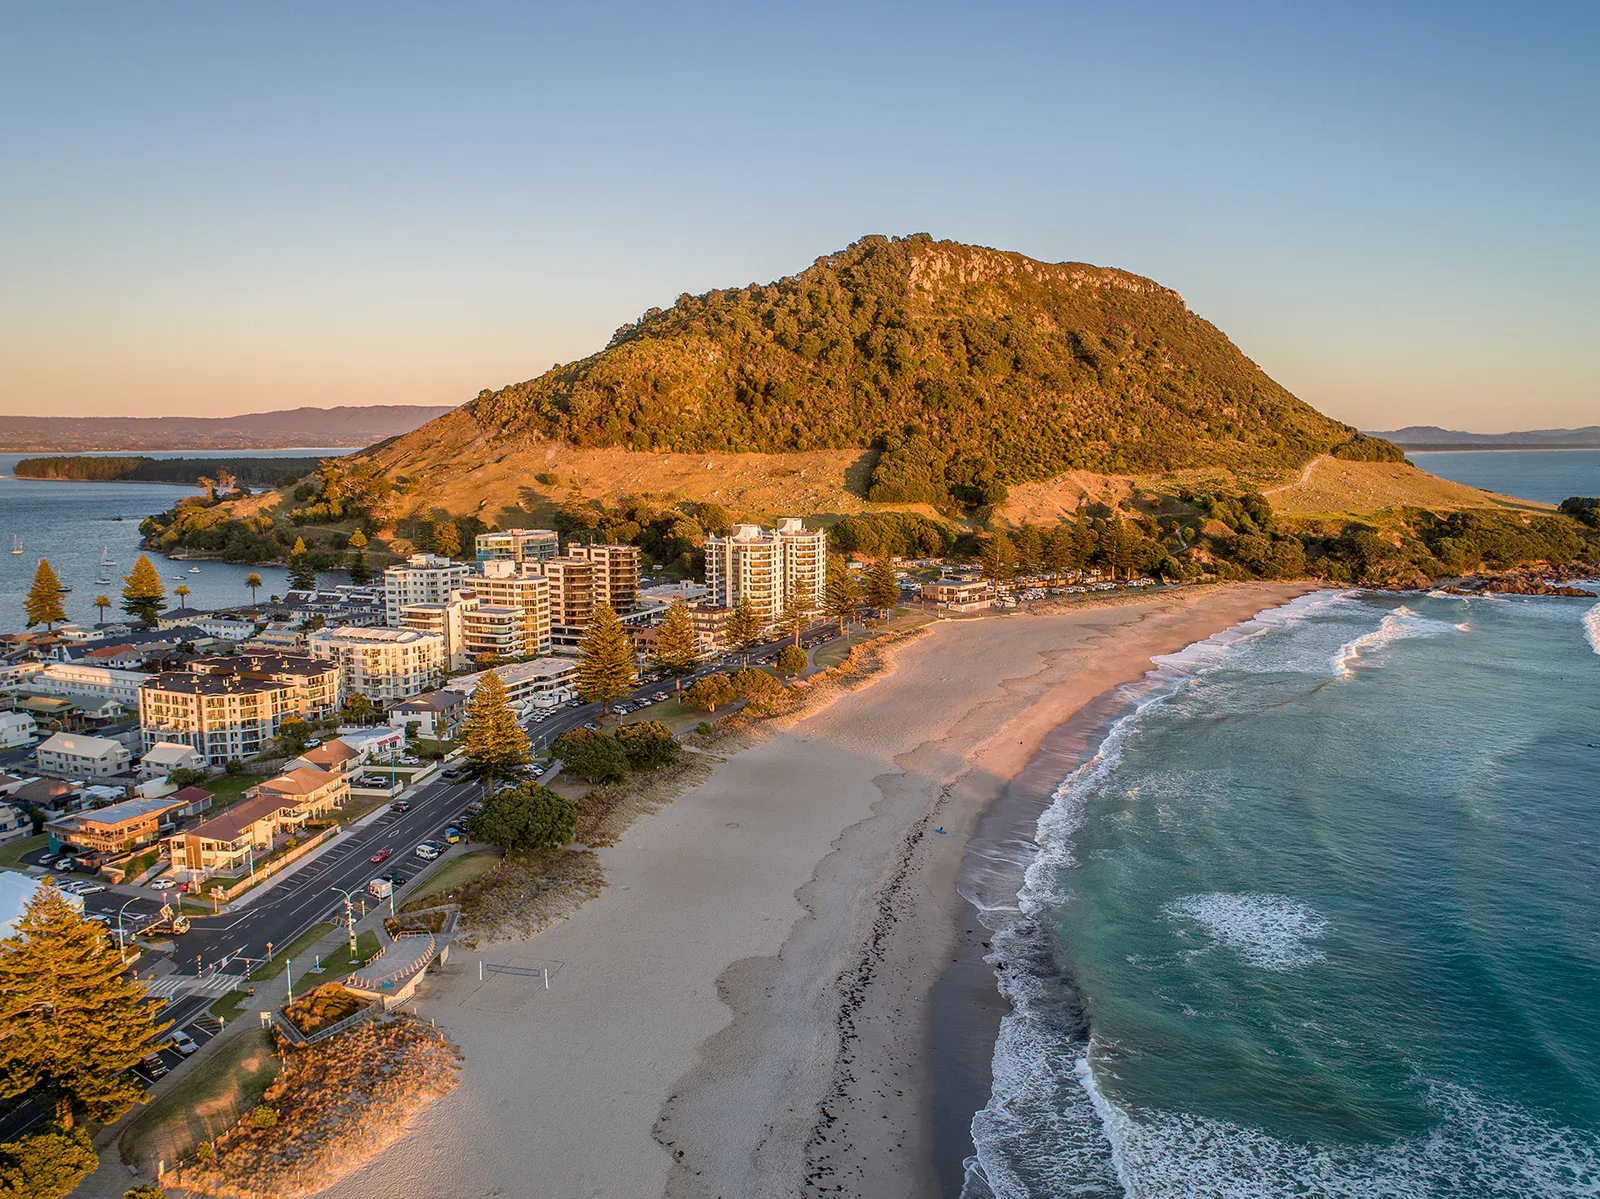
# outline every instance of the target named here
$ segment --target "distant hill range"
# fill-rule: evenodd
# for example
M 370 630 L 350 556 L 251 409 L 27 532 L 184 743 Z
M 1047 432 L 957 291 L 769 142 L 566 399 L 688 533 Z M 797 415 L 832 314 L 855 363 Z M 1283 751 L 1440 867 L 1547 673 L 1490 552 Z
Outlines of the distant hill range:
M 1369 436 L 1386 440 L 1405 449 L 1418 451 L 1443 450 L 1558 448 L 1600 448 L 1600 426 L 1591 426 L 1575 429 L 1553 429 L 1487 434 L 1444 429 L 1436 426 L 1410 426 L 1398 430 L 1371 432 Z
M 410 431 L 450 411 L 450 406 L 371 405 L 367 406 L 307 407 L 226 417 L 72 417 L 0 416 L 0 452 L 47 452 L 282 449 L 367 446 Z

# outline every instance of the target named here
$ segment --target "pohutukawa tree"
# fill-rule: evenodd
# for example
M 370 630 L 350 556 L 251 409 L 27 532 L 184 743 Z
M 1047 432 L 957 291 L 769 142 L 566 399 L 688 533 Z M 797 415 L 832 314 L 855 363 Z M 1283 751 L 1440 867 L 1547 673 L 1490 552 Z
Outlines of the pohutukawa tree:
M 56 623 L 62 623 L 67 619 L 61 598 L 62 592 L 62 583 L 48 560 L 40 557 L 32 584 L 24 599 L 26 627 L 30 628 L 43 623 L 48 631 Z
M 674 677 L 675 690 L 680 689 L 682 678 L 693 673 L 701 657 L 700 642 L 689 610 L 682 598 L 674 599 L 657 630 L 657 636 L 650 655 L 650 662 L 655 669 Z
M 147 555 L 140 554 L 129 574 L 123 577 L 122 606 L 124 611 L 147 625 L 156 623 L 167 592 L 156 568 Z
M 504 683 L 498 674 L 491 670 L 486 673 L 469 700 L 460 738 L 464 741 L 466 773 L 484 783 L 486 790 L 492 791 L 495 780 L 518 776 L 528 762 L 530 746 L 527 735 L 511 709 Z
M 609 711 L 610 703 L 628 694 L 636 681 L 636 654 L 632 643 L 613 609 L 606 603 L 597 605 L 579 646 L 579 663 L 577 675 L 578 695 L 586 702 L 602 702 L 604 711 Z
M 45 882 L 28 902 L 13 934 L 0 943 L 0 1099 L 36 1092 L 53 1104 L 56 1125 L 69 1130 L 80 1116 L 108 1124 L 143 1096 L 137 1081 L 127 1073 L 168 1025 L 155 1021 L 161 1003 L 148 997 L 144 985 L 123 976 L 124 965 L 104 927 L 79 915 L 50 880 Z

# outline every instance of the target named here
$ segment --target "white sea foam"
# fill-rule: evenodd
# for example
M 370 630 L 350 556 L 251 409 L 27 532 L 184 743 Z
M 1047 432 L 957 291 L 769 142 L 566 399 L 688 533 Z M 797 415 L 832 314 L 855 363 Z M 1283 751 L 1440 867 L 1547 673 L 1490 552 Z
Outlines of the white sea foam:
M 1311 943 L 1325 935 L 1329 924 L 1318 914 L 1288 898 L 1269 894 L 1216 892 L 1188 896 L 1165 905 L 1162 910 L 1170 918 L 1191 922 L 1215 942 L 1233 951 L 1249 964 L 1263 969 L 1286 971 L 1324 960 L 1324 954 Z
M 1106 1096 L 1096 1077 L 1097 1047 L 1092 1047 L 1075 1062 L 1076 1076 L 1107 1132 L 1120 1185 L 1126 1195 L 1138 1199 L 1177 1199 L 1181 1196 L 1206 1195 L 1226 1199 L 1270 1199 L 1311 1196 L 1348 1196 L 1354 1199 L 1441 1199 L 1468 1194 L 1485 1199 L 1568 1199 L 1600 1193 L 1600 1139 L 1592 1133 L 1558 1125 L 1524 1108 L 1490 1102 L 1463 1087 L 1438 1084 L 1428 1087 L 1428 1103 L 1438 1121 L 1427 1134 L 1387 1144 L 1319 1146 L 1284 1141 L 1258 1130 L 1218 1120 L 1160 1112 L 1129 1113 Z
M 1585 629 L 1586 637 L 1591 647 L 1596 654 L 1600 654 L 1600 603 L 1586 612 L 1582 618 Z
M 1378 628 L 1341 645 L 1333 656 L 1333 666 L 1336 674 L 1342 677 L 1351 677 L 1355 663 L 1362 659 L 1369 659 L 1384 648 L 1396 642 L 1413 638 L 1430 637 L 1454 631 L 1469 631 L 1470 625 L 1464 622 L 1455 623 L 1424 617 L 1403 605 L 1383 617 Z

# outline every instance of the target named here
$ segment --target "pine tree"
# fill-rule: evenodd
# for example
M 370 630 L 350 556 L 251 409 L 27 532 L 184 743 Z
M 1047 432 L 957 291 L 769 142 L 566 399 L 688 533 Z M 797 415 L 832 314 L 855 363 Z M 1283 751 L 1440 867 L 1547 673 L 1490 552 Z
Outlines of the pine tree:
M 438 524 L 433 531 L 432 544 L 434 553 L 453 559 L 461 553 L 461 540 L 458 528 L 453 522 L 447 521 Z
M 44 624 L 48 632 L 53 624 L 65 622 L 66 616 L 61 599 L 62 591 L 61 583 L 49 560 L 40 557 L 32 584 L 24 599 L 26 627 Z
M 578 695 L 587 702 L 600 701 L 607 712 L 611 702 L 627 694 L 634 684 L 636 660 L 633 646 L 614 611 L 607 603 L 597 605 L 579 647 Z
M 141 554 L 128 575 L 123 576 L 124 586 L 122 593 L 124 611 L 145 624 L 154 624 L 159 615 L 166 591 L 156 568 L 147 555 Z
M 997 584 L 1007 582 L 1013 577 L 1015 564 L 1015 552 L 1009 540 L 1003 532 L 997 532 L 988 539 L 983 548 L 981 561 L 983 577 L 992 583 Z
M 860 587 L 842 559 L 830 556 L 828 561 L 824 598 L 824 610 L 829 617 L 839 621 L 841 632 L 860 607 L 861 600 Z
M 10 1199 L 57 1199 L 71 1192 L 84 1178 L 98 1167 L 98 1157 L 87 1129 L 81 1127 L 67 1130 L 48 1125 L 42 1129 L 0 1145 L 0 1195 Z
M 686 603 L 679 598 L 674 600 L 658 628 L 655 643 L 649 658 L 653 667 L 674 677 L 676 689 L 681 688 L 681 678 L 693 673 L 701 657 L 699 639 Z
M 899 600 L 900 592 L 899 584 L 892 567 L 887 558 L 880 556 L 875 562 L 867 576 L 865 588 L 865 598 L 868 606 L 885 614 L 895 607 Z
M 0 944 L 0 1010 L 5 1016 L 5 1036 L 0 1037 L 0 1097 L 9 1098 L 36 1091 L 52 1096 L 57 1125 L 69 1130 L 80 1112 L 96 1122 L 109 1123 L 142 1097 L 141 1088 L 127 1071 L 147 1051 L 151 1040 L 168 1026 L 154 1022 L 161 1005 L 146 996 L 144 985 L 123 977 L 124 964 L 102 926 L 79 915 L 50 880 L 45 882 L 28 902 L 13 935 Z
M 287 558 L 290 587 L 297 590 L 315 590 L 317 585 L 316 574 L 308 548 L 302 537 L 298 537 Z
M 355 549 L 349 556 L 347 567 L 351 583 L 358 586 L 365 586 L 372 579 L 372 572 L 365 553 Z
M 749 597 L 742 597 L 735 606 L 726 623 L 725 634 L 730 645 L 745 655 L 747 662 L 749 653 L 761 641 L 762 625 L 760 614 Z
M 1044 540 L 1038 528 L 1034 525 L 1025 523 L 1017 530 L 1014 541 L 1018 564 L 1024 573 L 1035 573 L 1041 567 L 1044 550 Z
M 358 528 L 351 534 L 348 544 L 351 549 L 359 551 L 365 550 L 369 546 L 369 541 L 363 531 Z
M 503 680 L 493 670 L 486 672 L 469 701 L 460 736 L 465 745 L 466 773 L 483 781 L 487 789 L 492 791 L 494 780 L 516 775 L 526 764 L 529 756 L 529 740 L 511 709 Z
M 814 614 L 809 594 L 797 591 L 789 596 L 779 622 L 786 634 L 792 636 L 794 645 L 798 646 L 802 634 L 809 625 Z

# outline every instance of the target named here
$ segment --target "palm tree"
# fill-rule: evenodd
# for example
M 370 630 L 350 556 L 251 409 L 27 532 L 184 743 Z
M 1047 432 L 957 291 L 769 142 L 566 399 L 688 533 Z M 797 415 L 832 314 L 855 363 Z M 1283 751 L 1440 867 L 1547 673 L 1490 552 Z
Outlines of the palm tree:
M 99 594 L 94 599 L 93 604 L 99 612 L 99 624 L 105 624 L 105 611 L 110 607 L 112 602 L 106 594 Z
M 256 595 L 259 588 L 263 585 L 263 580 L 259 573 L 252 572 L 247 575 L 245 580 L 245 584 L 252 594 L 252 606 L 256 605 Z
M 185 584 L 180 584 L 174 589 L 174 593 L 177 597 L 179 601 L 179 609 L 187 608 L 187 597 L 192 593 L 192 589 Z

